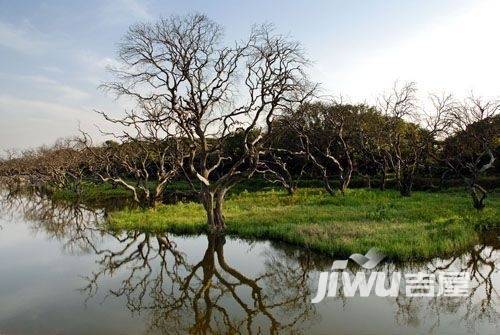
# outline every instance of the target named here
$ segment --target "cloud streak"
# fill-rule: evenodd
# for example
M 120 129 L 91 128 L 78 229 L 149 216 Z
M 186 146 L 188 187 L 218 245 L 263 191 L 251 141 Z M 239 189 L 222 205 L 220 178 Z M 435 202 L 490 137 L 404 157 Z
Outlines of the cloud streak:
M 15 26 L 0 20 L 0 46 L 8 49 L 27 54 L 38 54 L 44 52 L 48 46 L 47 42 L 40 32 L 30 25 L 19 26 Z

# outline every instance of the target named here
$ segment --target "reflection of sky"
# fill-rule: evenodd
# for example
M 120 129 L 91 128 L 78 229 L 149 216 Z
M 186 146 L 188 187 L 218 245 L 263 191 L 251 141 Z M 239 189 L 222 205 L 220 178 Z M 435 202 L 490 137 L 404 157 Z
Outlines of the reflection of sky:
M 101 304 L 104 295 L 112 289 L 117 290 L 130 270 L 130 266 L 125 266 L 112 276 L 106 275 L 99 281 L 99 294 L 83 306 L 86 295 L 76 290 L 85 286 L 86 282 L 81 276 L 87 276 L 101 268 L 96 262 L 100 258 L 92 253 L 85 254 L 77 250 L 73 253 L 63 246 L 67 241 L 65 237 L 57 240 L 42 230 L 36 231 L 19 217 L 8 222 L 0 217 L 0 303 L 0 333 L 19 333 L 28 334 L 43 333 L 94 334 L 136 334 L 146 330 L 147 311 L 140 315 L 131 316 L 126 307 L 124 299 L 111 297 Z M 343 300 L 336 298 L 326 298 L 322 303 L 315 305 L 317 315 L 306 329 L 309 334 L 322 333 L 348 334 L 359 333 L 382 334 L 404 334 L 427 333 L 439 317 L 438 333 L 468 334 L 471 330 L 460 321 L 465 312 L 465 303 L 459 305 L 459 309 L 450 311 L 444 300 L 434 300 L 443 303 L 432 310 L 430 299 L 420 298 L 410 302 L 403 297 L 399 302 L 411 309 L 409 321 L 395 316 L 401 311 L 392 298 L 379 298 L 373 295 L 366 298 L 355 297 Z M 224 247 L 225 262 L 247 278 L 255 278 L 266 272 L 289 268 L 284 266 L 300 253 L 279 243 L 261 242 L 250 243 L 237 239 L 227 238 Z M 184 253 L 188 264 L 195 265 L 204 257 L 208 241 L 205 236 L 173 238 L 178 250 Z M 474 320 L 473 329 L 482 334 L 494 333 L 494 324 L 485 319 Z M 242 312 L 227 293 L 223 298 L 229 306 L 235 306 L 230 311 L 232 317 L 240 319 Z M 103 244 L 97 244 L 98 250 L 108 249 L 118 251 L 124 246 L 107 239 Z M 271 300 L 287 291 L 295 292 L 282 284 L 278 290 L 267 297 Z M 315 269 L 311 271 L 311 292 L 315 293 L 318 273 Z M 332 260 L 316 259 L 321 270 L 328 270 Z M 429 269 L 449 263 L 446 261 L 437 261 L 424 267 Z M 479 304 L 485 293 L 480 290 L 473 300 L 473 304 Z M 498 291 L 500 280 L 496 272 L 491 280 Z M 417 272 L 420 266 L 413 266 L 400 272 Z M 499 296 L 494 296 L 492 308 L 499 314 L 499 307 L 495 305 Z M 264 280 L 259 282 L 265 294 L 269 293 Z M 152 263 L 153 271 L 158 271 L 158 258 Z M 499 259 L 494 252 L 490 260 Z M 485 254 L 490 254 L 490 248 L 486 248 Z M 285 273 L 276 278 L 284 278 Z M 458 258 L 456 265 L 461 264 Z M 185 278 L 185 272 L 180 275 Z
M 74 256 L 66 254 L 62 249 L 62 244 L 50 239 L 43 233 L 33 234 L 23 222 L 17 221 L 10 223 L 2 223 L 3 229 L 0 235 L 0 333 L 11 333 L 38 334 L 51 333 L 92 334 L 106 334 L 110 331 L 117 332 L 117 330 L 130 331 L 130 333 L 139 332 L 143 327 L 142 323 L 130 317 L 123 317 L 123 306 L 117 301 L 112 301 L 104 307 L 97 302 L 91 302 L 85 309 L 82 295 L 76 290 L 84 284 L 78 276 L 90 274 L 94 267 L 94 259 L 86 256 Z
M 117 42 L 130 24 L 139 20 L 149 20 L 161 15 L 194 11 L 204 12 L 227 28 L 227 38 L 232 40 L 243 38 L 253 23 L 274 22 L 280 32 L 289 33 L 304 44 L 308 54 L 315 63 L 311 71 L 314 79 L 323 83 L 326 93 L 351 97 L 355 100 L 372 98 L 396 79 L 417 81 L 423 90 L 435 90 L 448 89 L 460 95 L 467 94 L 470 88 L 487 95 L 498 94 L 498 87 L 500 47 L 495 43 L 500 26 L 496 16 L 500 9 L 500 2 L 494 0 L 474 1 L 457 0 L 433 1 L 339 1 L 288 1 L 162 1 L 156 0 L 146 1 L 130 0 L 70 2 L 62 1 L 15 1 L 0 0 L 0 143 L 0 149 L 31 146 L 54 141 L 58 137 L 76 134 L 78 120 L 85 129 L 93 129 L 93 124 L 100 121 L 91 110 L 96 109 L 117 112 L 123 107 L 96 90 L 97 85 L 107 78 L 104 68 L 112 63 Z

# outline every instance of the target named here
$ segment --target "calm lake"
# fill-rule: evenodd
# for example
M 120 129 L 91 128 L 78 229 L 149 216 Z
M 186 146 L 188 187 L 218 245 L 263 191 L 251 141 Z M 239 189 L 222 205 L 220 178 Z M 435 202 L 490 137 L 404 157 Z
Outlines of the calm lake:
M 136 232 L 116 233 L 104 229 L 105 209 L 89 209 L 81 205 L 56 204 L 40 196 L 9 196 L 2 192 L 0 211 L 0 334 L 236 334 L 240 333 L 263 334 L 275 333 L 292 334 L 498 334 L 500 317 L 500 243 L 497 233 L 489 233 L 484 242 L 465 253 L 451 258 L 416 264 L 394 264 L 384 261 L 371 271 L 407 273 L 448 271 L 467 272 L 471 275 L 470 286 L 465 297 L 408 297 L 403 293 L 395 297 L 359 296 L 345 297 L 341 294 L 326 298 L 316 305 L 310 302 L 316 294 L 320 272 L 329 270 L 336 257 L 320 255 L 287 245 L 266 241 L 249 241 L 219 236 L 177 236 L 169 234 L 149 234 Z M 369 271 L 353 265 L 348 271 Z

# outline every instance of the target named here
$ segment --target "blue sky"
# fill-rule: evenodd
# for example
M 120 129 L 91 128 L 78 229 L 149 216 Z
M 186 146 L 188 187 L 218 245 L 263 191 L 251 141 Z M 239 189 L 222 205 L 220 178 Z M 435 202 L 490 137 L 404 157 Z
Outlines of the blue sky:
M 335 1 L 150 1 L 128 0 L 102 1 L 0 1 L 0 150 L 14 147 L 23 148 L 50 143 L 59 137 L 76 134 L 79 122 L 86 130 L 101 122 L 93 111 L 97 109 L 118 113 L 124 106 L 97 90 L 97 86 L 108 78 L 105 67 L 113 63 L 117 43 L 130 24 L 139 21 L 151 21 L 161 15 L 184 14 L 195 11 L 204 13 L 224 26 L 228 40 L 240 39 L 247 35 L 251 25 L 256 23 L 273 22 L 279 32 L 288 33 L 303 43 L 309 57 L 314 62 L 311 71 L 312 79 L 321 82 L 325 94 L 342 95 L 355 101 L 366 100 L 371 101 L 396 79 L 417 81 L 422 92 L 447 90 L 460 96 L 465 95 L 471 90 L 489 96 L 500 94 L 498 82 L 500 51 L 498 44 L 500 1 L 492 0 L 476 1 L 454 0 L 432 1 Z

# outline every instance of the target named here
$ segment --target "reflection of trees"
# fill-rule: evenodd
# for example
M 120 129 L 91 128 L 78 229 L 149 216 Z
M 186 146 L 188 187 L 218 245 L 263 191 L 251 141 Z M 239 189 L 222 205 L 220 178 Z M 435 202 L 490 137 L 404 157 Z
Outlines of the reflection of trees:
M 311 289 L 309 273 L 314 264 L 308 252 L 290 255 L 283 249 L 265 253 L 264 272 L 250 277 L 227 262 L 224 248 L 225 238 L 220 235 L 208 235 L 207 246 L 202 259 L 197 262 L 188 261 L 187 256 L 168 235 L 135 232 L 117 233 L 106 231 L 102 224 L 105 214 L 103 210 L 95 210 L 80 204 L 53 201 L 39 193 L 11 192 L 2 194 L 2 208 L 5 213 L 19 213 L 28 221 L 34 231 L 42 230 L 50 236 L 64 243 L 65 249 L 74 252 L 91 252 L 97 256 L 98 269 L 87 278 L 87 285 L 82 289 L 89 299 L 97 295 L 100 284 L 109 277 L 119 278 L 118 283 L 106 293 L 106 297 L 124 298 L 130 312 L 147 314 L 150 331 L 169 333 L 176 331 L 180 333 L 297 333 L 306 321 L 315 317 L 314 307 L 310 303 Z
M 101 209 L 93 209 L 82 204 L 69 202 L 55 202 L 43 193 L 34 191 L 27 192 L 26 190 L 18 189 L 13 189 L 6 191 L 0 195 L 0 205 L 2 217 L 12 220 L 19 214 L 26 220 L 30 222 L 31 229 L 36 232 L 43 230 L 51 237 L 60 241 L 64 242 L 64 249 L 71 251 L 89 252 L 92 246 L 105 235 L 103 228 L 105 215 L 105 211 Z
M 297 333 L 304 322 L 314 317 L 314 310 L 309 301 L 311 293 L 309 289 L 309 271 L 312 263 L 304 260 L 298 262 L 275 254 L 267 258 L 265 272 L 252 278 L 233 267 L 227 262 L 224 252 L 225 237 L 216 234 L 208 236 L 208 244 L 202 259 L 193 265 L 188 262 L 185 255 L 177 251 L 177 246 L 165 236 L 142 234 L 130 235 L 115 252 L 109 249 L 97 252 L 100 256 L 100 269 L 88 278 L 89 284 L 83 290 L 90 296 L 94 296 L 97 292 L 98 285 L 103 276 L 115 274 L 119 269 L 126 269 L 119 288 L 110 290 L 111 295 L 125 298 L 129 309 L 136 312 L 148 312 L 150 331 L 172 332 L 200 334 L 211 333 Z
M 496 308 L 500 295 L 495 285 L 495 271 L 499 265 L 499 249 L 498 240 L 492 240 L 475 247 L 468 253 L 445 260 L 430 261 L 424 269 L 420 267 L 420 271 L 435 273 L 441 271 L 468 272 L 471 278 L 469 294 L 465 297 L 446 297 L 440 296 L 428 298 L 407 297 L 401 293 L 396 300 L 397 308 L 396 318 L 397 322 L 408 325 L 418 326 L 421 320 L 432 320 L 430 331 L 439 328 L 443 314 L 457 315 L 459 321 L 472 330 L 477 325 L 479 321 L 495 323 L 499 320 L 500 314 Z M 417 272 L 418 268 L 410 270 L 403 269 L 407 272 Z
M 41 231 L 62 242 L 69 252 L 87 252 L 95 255 L 98 267 L 88 278 L 83 291 L 88 299 L 97 298 L 99 287 L 108 298 L 123 299 L 131 313 L 140 313 L 147 318 L 149 331 L 164 333 L 300 333 L 317 315 L 310 300 L 316 291 L 317 282 L 310 275 L 318 265 L 322 268 L 329 266 L 309 253 L 276 245 L 263 255 L 264 263 L 259 265 L 258 272 L 250 275 L 242 269 L 232 266 L 224 238 L 219 235 L 209 235 L 203 255 L 197 261 L 191 260 L 193 251 L 184 253 L 174 239 L 165 234 L 132 232 L 118 233 L 107 231 L 103 225 L 105 214 L 103 210 L 95 210 L 83 205 L 59 202 L 55 203 L 41 194 L 31 193 L 2 192 L 0 196 L 0 207 L 2 218 L 20 214 L 29 221 L 33 231 Z M 468 253 L 446 260 L 436 260 L 425 265 L 419 264 L 406 265 L 388 264 L 376 271 L 386 271 L 386 278 L 391 278 L 394 271 L 405 273 L 413 272 L 466 271 L 473 277 L 468 297 L 411 298 L 402 292 L 394 301 L 396 309 L 395 322 L 410 326 L 426 326 L 430 332 L 439 328 L 442 320 L 452 318 L 472 328 L 480 322 L 498 322 L 499 314 L 495 307 L 499 300 L 498 283 L 499 241 L 496 234 L 491 234 L 493 238 L 476 247 Z M 346 306 L 352 299 L 341 296 L 342 290 L 339 284 L 337 297 Z M 110 284 L 104 282 L 112 276 Z

